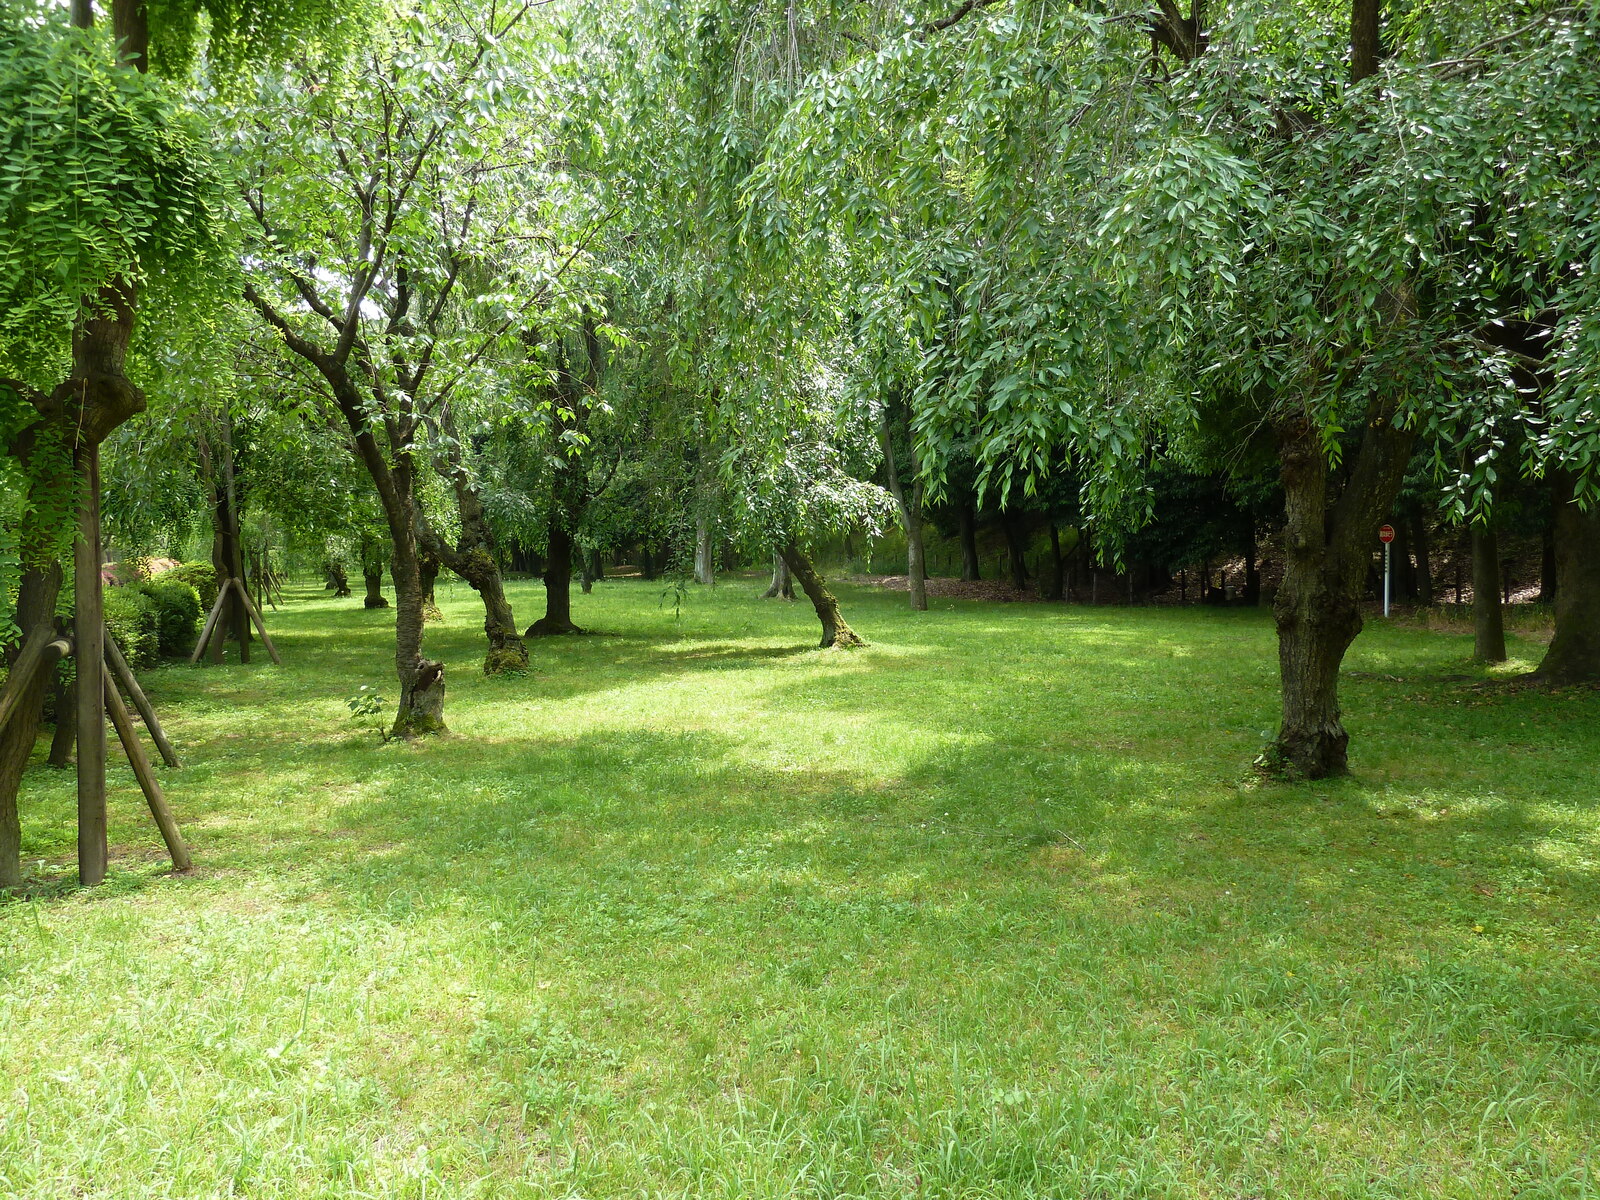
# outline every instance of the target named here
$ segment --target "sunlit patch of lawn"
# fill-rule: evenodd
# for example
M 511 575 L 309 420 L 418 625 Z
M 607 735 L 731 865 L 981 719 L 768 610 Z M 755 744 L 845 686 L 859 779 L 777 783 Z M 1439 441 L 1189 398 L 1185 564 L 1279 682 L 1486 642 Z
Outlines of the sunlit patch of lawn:
M 759 600 L 753 577 L 695 590 L 678 617 L 657 583 L 606 581 L 574 605 L 591 636 L 534 641 L 528 676 L 484 679 L 479 609 L 464 586 L 440 590 L 447 619 L 428 638 L 449 667 L 449 739 L 384 745 L 343 704 L 364 683 L 392 697 L 392 614 L 304 590 L 270 620 L 285 666 L 163 667 L 145 678 L 187 765 L 162 774 L 199 864 L 192 877 L 170 877 L 126 767 L 113 771 L 113 875 L 94 892 L 71 886 L 72 777 L 38 766 L 23 796 L 30 896 L 0 905 L 0 1197 L 594 1197 L 1577 1197 L 1595 1192 L 1600 1107 L 1600 692 L 1520 690 L 1470 664 L 1471 636 L 1373 623 L 1350 654 L 1343 690 L 1355 775 L 1330 785 L 1263 785 L 1246 768 L 1275 721 L 1271 623 L 1259 612 L 935 603 L 914 615 L 898 595 L 839 589 L 869 649 L 819 652 L 809 606 Z M 542 588 L 513 584 L 519 618 L 537 615 Z M 1513 637 L 1512 655 L 1531 663 L 1539 647 Z

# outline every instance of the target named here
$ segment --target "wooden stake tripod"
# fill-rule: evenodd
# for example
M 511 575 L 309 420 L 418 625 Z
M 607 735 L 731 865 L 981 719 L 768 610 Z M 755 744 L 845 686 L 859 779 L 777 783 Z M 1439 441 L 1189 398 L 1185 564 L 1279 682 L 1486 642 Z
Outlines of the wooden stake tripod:
M 80 670 L 77 691 L 80 702 L 86 690 L 95 686 L 94 675 L 99 677 L 103 700 L 98 716 L 99 754 L 93 753 L 96 738 L 80 736 L 78 764 L 79 788 L 79 877 L 86 886 L 100 882 L 104 876 L 108 854 L 106 841 L 104 723 L 108 714 L 177 871 L 189 870 L 193 864 L 179 829 L 135 729 L 116 682 L 126 688 L 167 766 L 179 767 L 179 761 L 149 702 L 111 636 L 102 628 L 103 651 L 111 672 Z M 26 639 L 0 698 L 0 729 L 6 725 L 17 710 L 21 696 L 41 673 L 53 672 L 61 659 L 75 655 L 74 639 L 47 623 L 36 627 Z M 58 711 L 58 723 L 66 723 L 69 714 Z
M 241 580 L 231 577 L 223 581 L 190 659 L 191 664 L 197 664 L 223 624 L 222 618 L 231 594 L 241 605 L 255 627 L 274 665 L 281 665 L 281 659 L 246 588 Z M 248 661 L 248 652 L 244 629 L 238 629 L 242 661 Z

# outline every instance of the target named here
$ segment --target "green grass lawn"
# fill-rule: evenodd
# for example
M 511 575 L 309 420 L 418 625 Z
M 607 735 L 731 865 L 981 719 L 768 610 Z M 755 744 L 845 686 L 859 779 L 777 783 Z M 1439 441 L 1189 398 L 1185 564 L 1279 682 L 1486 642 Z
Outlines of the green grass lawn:
M 270 620 L 286 666 L 166 667 L 145 677 L 187 765 L 162 775 L 199 865 L 174 879 L 125 765 L 113 770 L 112 876 L 93 892 L 72 887 L 72 776 L 40 766 L 24 785 L 25 854 L 43 881 L 26 902 L 0 903 L 0 1195 L 8 1197 L 1054 1197 L 1583 1197 L 1600 1193 L 1600 692 L 1547 693 L 1484 685 L 1468 637 L 1372 624 L 1349 656 L 1343 690 L 1355 776 L 1332 785 L 1261 786 L 1246 769 L 1275 721 L 1275 655 L 1264 613 L 936 603 L 927 615 L 904 611 L 904 596 L 841 588 L 847 615 L 873 646 L 855 653 L 817 651 L 810 606 L 756 600 L 762 579 L 693 590 L 679 620 L 654 584 L 608 581 L 574 607 L 600 635 L 535 643 L 528 677 L 485 679 L 476 598 L 458 584 L 429 646 L 450 664 L 447 741 L 385 745 L 353 724 L 343 701 L 363 683 L 393 698 L 391 615 L 304 591 Z M 538 585 L 513 585 L 524 623 L 543 607 Z

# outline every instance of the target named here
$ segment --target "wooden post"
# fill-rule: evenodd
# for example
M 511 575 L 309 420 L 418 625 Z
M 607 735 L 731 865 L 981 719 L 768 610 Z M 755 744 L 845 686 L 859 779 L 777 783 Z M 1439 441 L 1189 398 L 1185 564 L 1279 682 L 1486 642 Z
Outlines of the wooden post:
M 174 817 L 166 801 L 147 757 L 134 729 L 127 709 L 111 677 L 102 673 L 105 706 L 157 825 L 176 871 L 188 871 L 192 866 L 192 861 Z
M 191 665 L 197 664 L 211 639 L 223 612 L 227 594 L 232 583 L 232 579 L 226 579 L 222 582 L 212 609 L 206 621 L 190 659 Z
M 103 881 L 108 860 L 105 769 L 107 747 L 103 696 L 105 684 L 103 599 L 101 585 L 101 555 L 98 446 L 86 443 L 78 448 L 79 477 L 83 488 L 74 560 L 77 683 L 76 696 L 78 859 L 80 884 L 93 887 Z
M 129 694 L 166 765 L 177 769 L 181 764 L 157 717 L 153 707 L 138 682 L 113 638 L 108 635 L 105 640 L 107 660 L 114 674 Z
M 281 665 L 281 659 L 265 627 L 261 616 L 257 608 L 242 585 L 237 585 L 239 595 L 249 616 L 254 623 L 259 633 L 264 646 L 275 665 Z

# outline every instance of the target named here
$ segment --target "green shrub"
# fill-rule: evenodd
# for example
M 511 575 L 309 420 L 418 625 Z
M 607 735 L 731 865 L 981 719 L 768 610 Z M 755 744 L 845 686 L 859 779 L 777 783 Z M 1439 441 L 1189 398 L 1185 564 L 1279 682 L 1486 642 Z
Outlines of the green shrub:
M 131 666 L 136 669 L 150 667 L 159 664 L 160 645 L 159 624 L 155 604 L 140 591 L 130 587 L 106 587 L 103 600 L 106 626 Z
M 198 594 L 203 611 L 208 612 L 215 602 L 219 587 L 216 571 L 212 564 L 200 560 L 184 563 L 158 576 L 156 581 L 177 580 L 189 584 Z
M 162 655 L 182 655 L 191 650 L 197 637 L 202 611 L 201 600 L 195 586 L 169 572 L 140 585 L 136 589 L 151 601 L 157 618 L 159 651 Z

